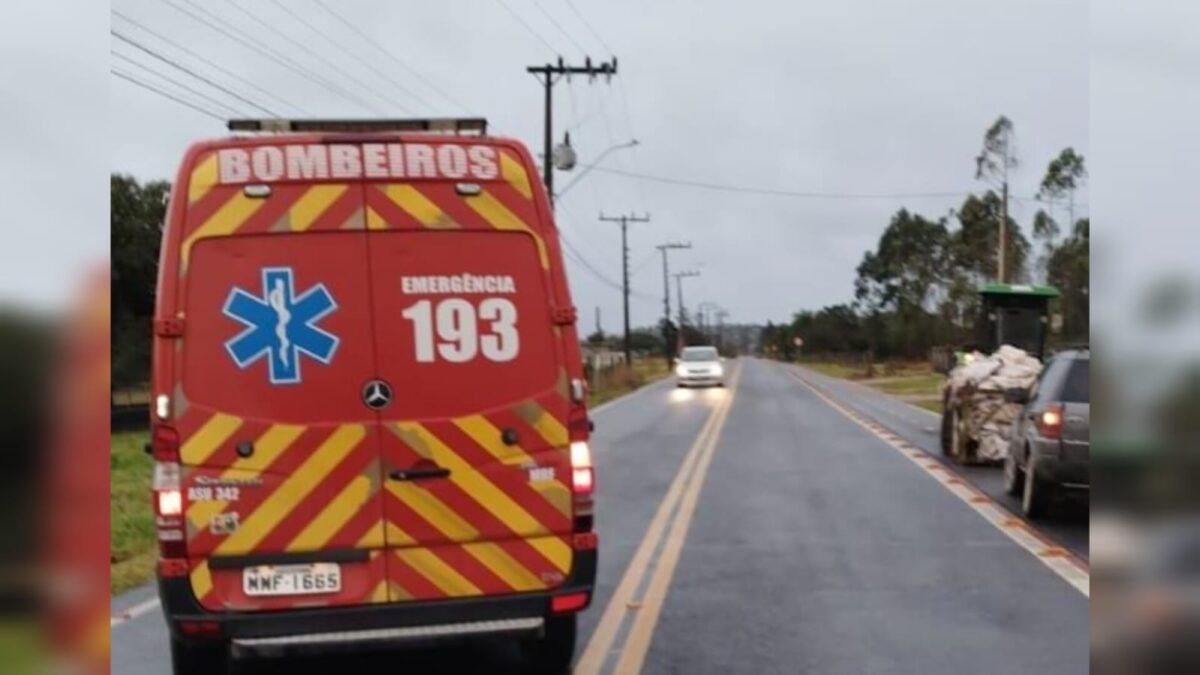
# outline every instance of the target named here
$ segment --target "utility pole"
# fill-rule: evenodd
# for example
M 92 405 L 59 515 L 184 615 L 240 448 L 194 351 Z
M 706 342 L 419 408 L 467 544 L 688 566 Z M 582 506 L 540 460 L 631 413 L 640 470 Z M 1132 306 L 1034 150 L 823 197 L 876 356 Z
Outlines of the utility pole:
M 556 63 L 548 63 L 542 66 L 528 66 L 526 71 L 538 77 L 539 81 L 544 87 L 545 96 L 544 105 L 544 135 L 543 176 L 548 198 L 552 209 L 554 204 L 552 146 L 553 141 L 552 114 L 552 93 L 553 87 L 560 77 L 576 74 L 587 75 L 590 81 L 603 74 L 609 81 L 617 72 L 617 60 L 615 56 L 608 62 L 593 64 L 590 57 L 586 57 L 584 66 L 567 66 L 560 55 Z
M 601 310 L 600 306 L 595 306 L 595 317 L 596 333 L 603 337 L 603 335 L 601 320 Z
M 655 247 L 662 253 L 664 289 L 664 322 L 663 331 L 665 356 L 669 361 L 673 355 L 674 346 L 670 344 L 667 338 L 671 315 L 669 296 L 669 275 L 668 250 L 690 249 L 692 246 L 691 242 L 675 242 L 669 241 Z
M 621 230 L 622 254 L 622 281 L 623 297 L 624 331 L 623 348 L 626 364 L 631 366 L 631 344 L 629 298 L 629 250 L 627 242 L 627 225 L 631 222 L 650 222 L 649 214 L 640 217 L 632 214 L 613 217 L 609 217 L 601 213 L 598 220 L 605 222 L 620 222 Z
M 682 288 L 682 279 L 701 276 L 699 272 L 694 270 L 688 270 L 672 274 L 676 278 L 677 290 L 677 295 L 679 314 L 679 330 L 682 339 L 683 332 L 683 328 L 686 322 L 686 311 L 684 303 Z

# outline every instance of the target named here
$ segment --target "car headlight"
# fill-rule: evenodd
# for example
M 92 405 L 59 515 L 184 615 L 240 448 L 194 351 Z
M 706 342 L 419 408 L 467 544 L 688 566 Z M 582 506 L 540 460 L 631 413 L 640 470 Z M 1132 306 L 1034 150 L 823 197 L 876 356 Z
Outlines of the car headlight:
M 713 374 L 717 377 L 723 377 L 724 373 L 722 366 L 718 364 L 712 370 Z
M 681 377 L 686 375 L 686 369 L 682 364 L 675 367 L 675 374 Z

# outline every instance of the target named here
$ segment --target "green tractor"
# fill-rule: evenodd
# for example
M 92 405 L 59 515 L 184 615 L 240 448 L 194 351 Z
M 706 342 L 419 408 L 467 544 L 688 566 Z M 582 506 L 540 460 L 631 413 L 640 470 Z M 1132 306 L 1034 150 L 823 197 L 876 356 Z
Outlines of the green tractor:
M 950 354 L 948 350 L 943 352 L 937 368 L 949 376 L 956 369 L 969 365 L 978 353 L 990 355 L 1004 345 L 1015 347 L 1044 362 L 1046 343 L 1051 327 L 1049 309 L 1050 301 L 1060 296 L 1059 290 L 1051 286 L 1043 286 L 991 283 L 980 289 L 980 310 L 975 325 L 975 341 Z M 943 409 L 941 431 L 942 450 L 945 454 L 964 464 L 978 462 L 975 451 L 979 444 L 979 431 L 991 416 L 966 409 L 973 397 L 956 397 L 949 378 L 943 389 Z M 1005 391 L 976 391 L 972 395 L 1004 397 Z M 1001 405 L 990 405 L 990 411 L 1001 410 Z

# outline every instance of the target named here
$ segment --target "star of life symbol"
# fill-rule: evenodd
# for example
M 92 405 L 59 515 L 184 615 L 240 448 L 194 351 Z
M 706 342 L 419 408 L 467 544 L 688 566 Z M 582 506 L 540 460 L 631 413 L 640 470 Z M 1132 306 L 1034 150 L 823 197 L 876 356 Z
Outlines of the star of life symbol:
M 232 289 L 223 308 L 223 314 L 247 326 L 242 332 L 225 342 L 225 348 L 239 368 L 245 369 L 262 358 L 267 358 L 269 378 L 272 385 L 301 383 L 301 354 L 327 365 L 331 362 L 339 344 L 339 338 L 316 326 L 321 319 L 337 309 L 337 304 L 323 283 L 315 284 L 299 296 L 295 295 L 292 267 L 272 267 L 262 269 L 262 296 L 256 296 L 236 286 Z

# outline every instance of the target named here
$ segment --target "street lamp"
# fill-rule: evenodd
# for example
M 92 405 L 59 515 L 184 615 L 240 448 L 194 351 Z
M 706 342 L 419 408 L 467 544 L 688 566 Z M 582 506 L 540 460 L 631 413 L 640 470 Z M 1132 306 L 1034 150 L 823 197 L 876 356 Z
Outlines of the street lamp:
M 640 144 L 635 138 L 627 142 L 614 145 L 606 149 L 602 152 L 570 181 L 559 191 L 555 195 L 555 199 L 560 199 L 576 184 L 594 168 L 599 165 L 606 156 L 617 150 L 631 148 Z

